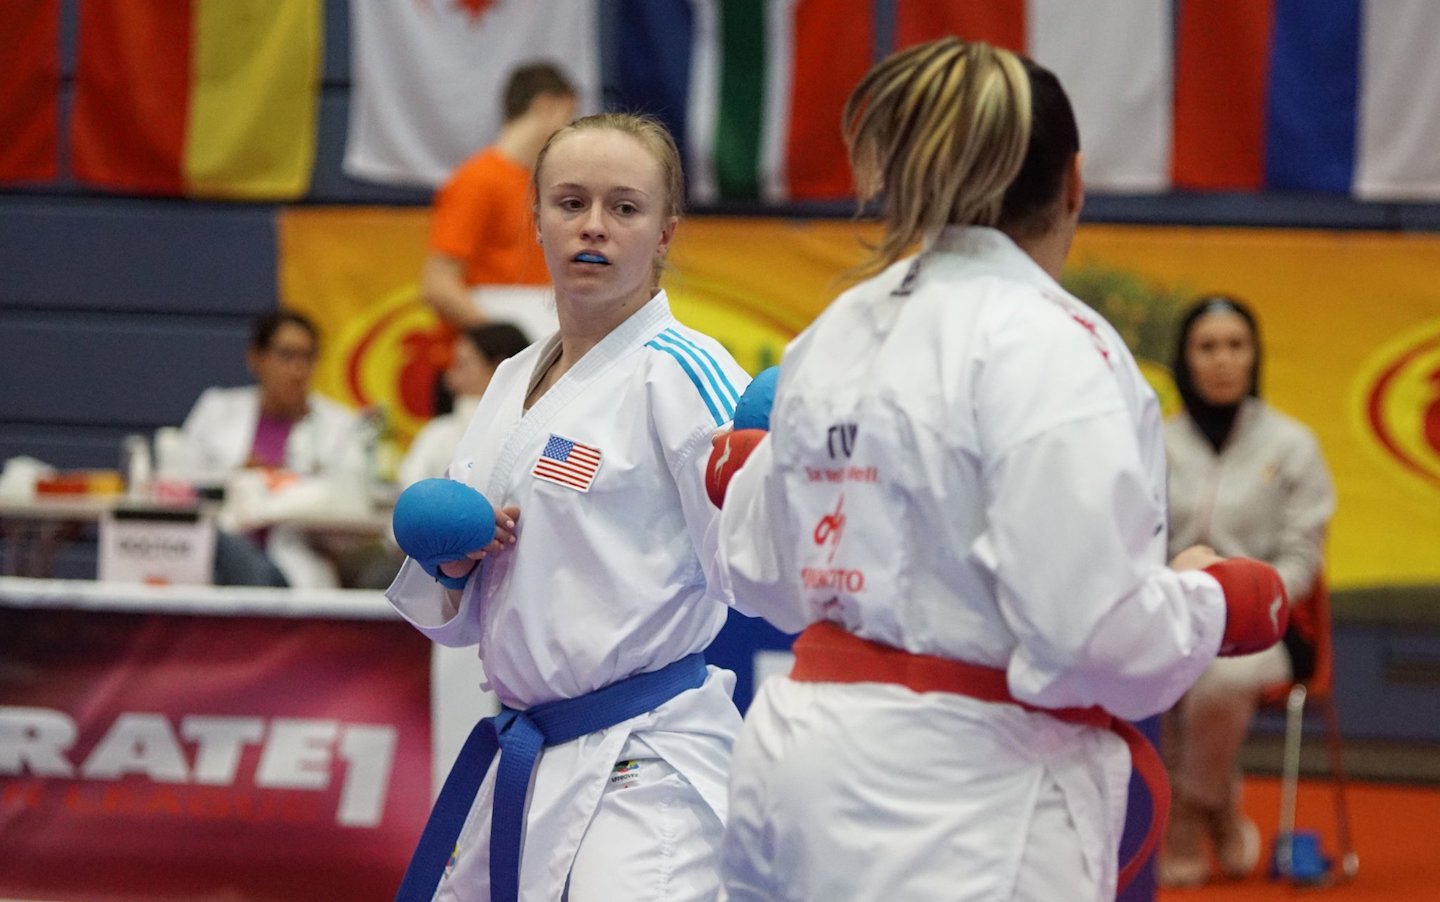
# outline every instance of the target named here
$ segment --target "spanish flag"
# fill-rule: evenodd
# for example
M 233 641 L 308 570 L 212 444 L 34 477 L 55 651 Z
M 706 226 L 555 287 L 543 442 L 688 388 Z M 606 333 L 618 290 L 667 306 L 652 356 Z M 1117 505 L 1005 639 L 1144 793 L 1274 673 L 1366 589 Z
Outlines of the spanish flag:
M 318 97 L 322 65 L 323 0 L 87 0 L 81 5 L 72 135 L 72 160 L 76 180 L 110 190 L 148 194 L 244 200 L 283 200 L 301 197 L 308 190 L 314 162 Z

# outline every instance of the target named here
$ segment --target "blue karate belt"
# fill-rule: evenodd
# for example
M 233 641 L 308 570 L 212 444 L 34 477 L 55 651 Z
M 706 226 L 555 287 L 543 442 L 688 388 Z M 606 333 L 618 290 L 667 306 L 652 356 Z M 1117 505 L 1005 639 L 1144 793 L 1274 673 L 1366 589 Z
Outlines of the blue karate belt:
M 501 752 L 493 798 L 489 864 L 492 902 L 513 902 L 518 899 L 520 854 L 527 794 L 533 770 L 543 747 L 561 744 L 615 725 L 652 710 L 685 691 L 697 688 L 705 682 L 707 670 L 702 653 L 693 654 L 656 671 L 640 674 L 579 697 L 548 702 L 521 711 L 505 708 L 496 716 L 481 720 L 469 735 L 439 794 L 396 896 L 396 902 L 430 902 L 448 864 L 484 776 L 497 752 Z

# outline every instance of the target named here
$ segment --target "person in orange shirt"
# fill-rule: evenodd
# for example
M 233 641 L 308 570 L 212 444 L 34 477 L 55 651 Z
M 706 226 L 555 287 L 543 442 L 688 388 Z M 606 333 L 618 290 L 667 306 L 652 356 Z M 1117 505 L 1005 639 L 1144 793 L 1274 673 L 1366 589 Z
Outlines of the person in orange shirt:
M 422 297 L 448 327 L 441 340 L 448 349 L 457 331 L 499 320 L 514 322 L 532 338 L 543 338 L 556 328 L 553 304 L 548 295 L 549 278 L 531 214 L 530 179 L 536 156 L 551 135 L 575 116 L 577 90 L 563 72 L 552 64 L 540 62 L 521 66 L 511 73 L 503 97 L 505 122 L 497 141 L 462 163 L 436 194 L 427 256 L 421 274 Z

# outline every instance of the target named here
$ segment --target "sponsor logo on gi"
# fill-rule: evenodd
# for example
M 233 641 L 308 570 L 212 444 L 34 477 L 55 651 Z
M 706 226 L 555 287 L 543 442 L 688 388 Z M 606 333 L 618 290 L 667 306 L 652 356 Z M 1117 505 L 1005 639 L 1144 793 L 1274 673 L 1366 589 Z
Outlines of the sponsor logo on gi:
M 641 765 L 639 760 L 621 760 L 615 764 L 608 782 L 611 789 L 620 790 L 630 787 L 639 781 L 641 774 Z
M 838 423 L 827 428 L 827 449 L 831 459 L 835 459 L 839 456 L 849 458 L 853 452 L 859 424 L 851 423 Z

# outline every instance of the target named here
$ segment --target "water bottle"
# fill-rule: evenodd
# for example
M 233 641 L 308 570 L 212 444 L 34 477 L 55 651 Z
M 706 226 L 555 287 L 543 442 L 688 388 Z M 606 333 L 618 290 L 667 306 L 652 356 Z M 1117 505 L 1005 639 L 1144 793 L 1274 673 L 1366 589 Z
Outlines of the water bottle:
M 127 498 L 131 500 L 144 500 L 148 499 L 153 473 L 152 456 L 148 437 L 142 434 L 131 434 L 124 438 L 121 445 L 121 463 L 120 470 L 125 482 Z

